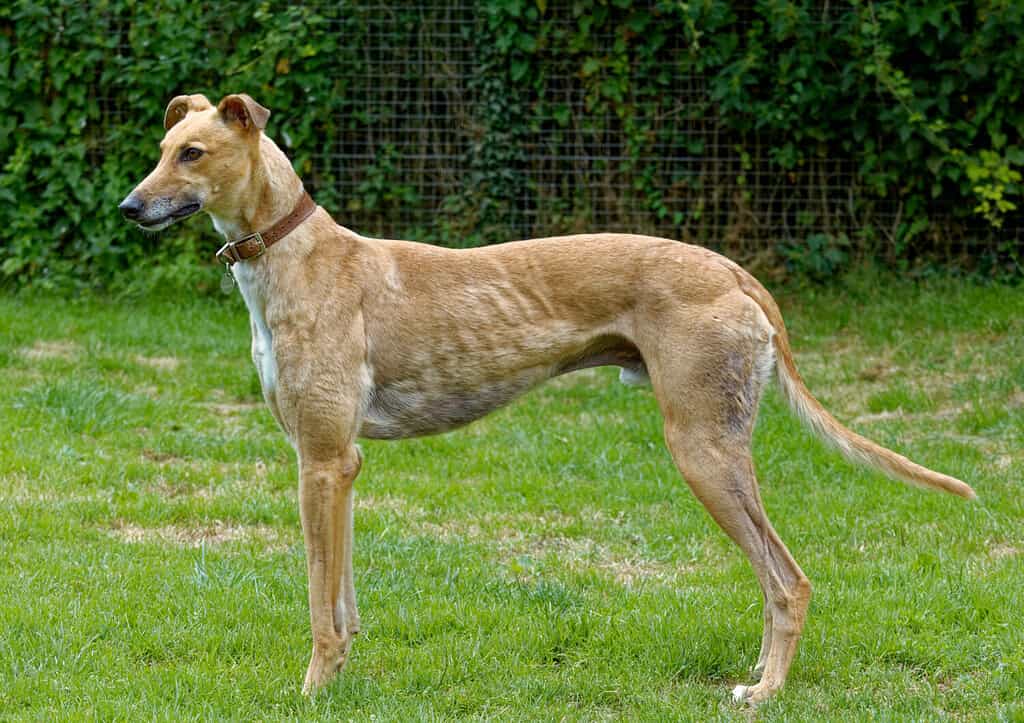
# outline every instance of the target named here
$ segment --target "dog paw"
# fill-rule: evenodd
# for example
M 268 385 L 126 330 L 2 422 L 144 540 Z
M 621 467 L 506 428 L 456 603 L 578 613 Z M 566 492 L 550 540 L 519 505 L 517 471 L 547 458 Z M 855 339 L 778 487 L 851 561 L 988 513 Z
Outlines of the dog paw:
M 302 690 L 305 695 L 311 695 L 331 681 L 346 663 L 351 646 L 351 636 L 321 646 L 315 645 L 303 684 Z
M 741 703 L 746 703 L 747 705 L 754 706 L 767 700 L 777 693 L 782 685 L 769 685 L 762 681 L 754 685 L 750 686 L 737 685 L 733 690 L 732 695 L 734 702 Z

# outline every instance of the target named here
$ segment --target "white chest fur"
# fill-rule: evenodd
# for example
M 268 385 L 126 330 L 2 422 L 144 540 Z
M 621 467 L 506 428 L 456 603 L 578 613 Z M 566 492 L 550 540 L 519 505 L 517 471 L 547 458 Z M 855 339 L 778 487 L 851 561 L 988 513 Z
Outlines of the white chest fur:
M 265 301 L 261 294 L 262 286 L 257 279 L 251 266 L 244 261 L 232 266 L 232 271 L 250 315 L 252 338 L 252 357 L 258 373 L 264 394 L 271 403 L 276 390 L 277 376 L 277 368 L 273 350 L 273 335 L 265 320 Z

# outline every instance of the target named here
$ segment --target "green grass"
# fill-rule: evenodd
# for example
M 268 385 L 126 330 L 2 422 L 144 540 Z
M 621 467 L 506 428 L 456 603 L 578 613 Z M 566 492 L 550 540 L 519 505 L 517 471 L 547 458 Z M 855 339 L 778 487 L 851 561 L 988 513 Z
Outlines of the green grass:
M 808 385 L 838 417 L 877 440 L 972 483 L 981 497 L 976 503 L 909 488 L 847 464 L 800 429 L 772 391 L 762 407 L 755 454 L 770 517 L 816 587 L 807 627 L 787 688 L 752 714 L 731 704 L 728 690 L 746 679 L 761 640 L 760 594 L 749 565 L 695 501 L 664 450 L 652 394 L 619 385 L 611 369 L 564 377 L 466 430 L 418 441 L 364 444 L 366 463 L 357 485 L 355 565 L 363 628 L 346 671 L 321 695 L 309 701 L 298 693 L 310 646 L 293 454 L 262 404 L 248 354 L 248 320 L 238 298 L 117 303 L 0 296 L 0 717 L 18 719 L 493 719 L 760 720 L 917 719 L 1024 720 L 1024 497 L 1024 290 L 943 280 L 913 286 L 888 278 L 781 298 Z

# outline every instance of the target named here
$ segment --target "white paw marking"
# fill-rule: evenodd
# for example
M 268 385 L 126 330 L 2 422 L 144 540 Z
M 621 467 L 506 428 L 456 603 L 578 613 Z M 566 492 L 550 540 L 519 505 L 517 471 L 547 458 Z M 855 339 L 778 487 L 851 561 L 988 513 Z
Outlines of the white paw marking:
M 747 696 L 748 686 L 738 685 L 733 689 L 732 695 L 735 702 L 743 702 Z

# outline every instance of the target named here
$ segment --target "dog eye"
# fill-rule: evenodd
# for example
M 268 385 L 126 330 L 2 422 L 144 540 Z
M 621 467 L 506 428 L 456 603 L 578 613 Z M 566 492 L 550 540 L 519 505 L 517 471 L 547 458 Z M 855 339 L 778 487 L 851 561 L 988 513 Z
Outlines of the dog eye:
M 183 150 L 179 159 L 184 162 L 190 162 L 198 160 L 203 154 L 203 152 L 200 148 L 190 147 Z

